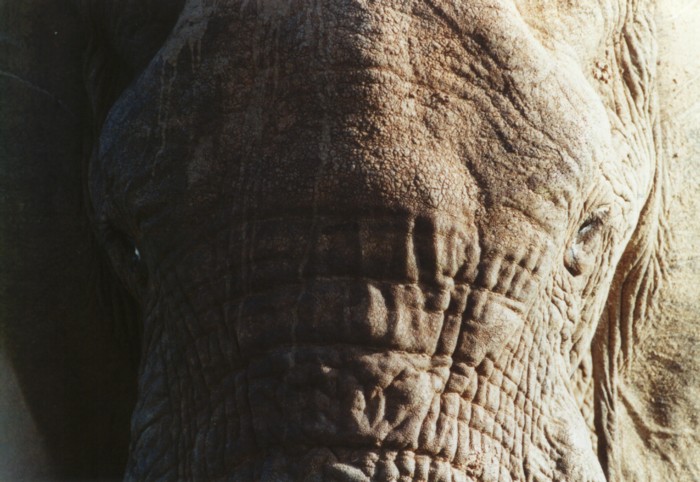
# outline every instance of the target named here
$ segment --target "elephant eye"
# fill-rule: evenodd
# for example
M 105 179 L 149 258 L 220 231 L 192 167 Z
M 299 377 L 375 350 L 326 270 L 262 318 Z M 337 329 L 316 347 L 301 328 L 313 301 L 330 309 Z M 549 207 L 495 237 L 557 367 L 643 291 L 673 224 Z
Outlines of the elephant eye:
M 138 296 L 142 291 L 146 283 L 147 277 L 147 272 L 141 251 L 138 246 L 133 237 L 129 235 L 109 222 L 104 222 L 100 224 L 98 231 L 105 250 L 116 272 L 125 286 L 133 295 Z
M 582 223 L 578 230 L 577 235 L 577 239 L 584 241 L 588 238 L 590 238 L 601 225 L 602 223 L 602 217 L 597 213 L 593 213 Z
M 593 266 L 597 257 L 601 240 L 601 233 L 609 212 L 609 208 L 601 208 L 588 215 L 578 229 L 572 241 L 570 242 L 565 254 L 564 263 L 567 270 L 572 276 L 579 276 L 588 273 Z
M 124 250 L 130 255 L 129 260 L 130 264 L 135 265 L 140 265 L 143 261 L 141 252 L 136 243 L 132 237 L 126 235 L 122 235 L 122 239 L 120 244 L 122 245 L 122 250 Z

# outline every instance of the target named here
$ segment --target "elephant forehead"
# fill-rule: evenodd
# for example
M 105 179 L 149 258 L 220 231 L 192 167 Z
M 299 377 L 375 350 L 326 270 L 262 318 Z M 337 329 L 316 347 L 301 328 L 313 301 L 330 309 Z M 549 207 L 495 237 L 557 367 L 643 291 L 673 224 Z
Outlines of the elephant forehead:
M 113 184 L 132 191 L 143 188 L 188 193 L 187 205 L 217 200 L 221 191 L 256 191 L 253 209 L 278 211 L 281 199 L 291 209 L 391 206 L 419 211 L 439 209 L 460 216 L 480 205 L 505 206 L 555 230 L 592 172 L 607 157 L 607 121 L 592 90 L 578 73 L 564 70 L 531 34 L 515 9 L 504 2 L 465 2 L 448 8 L 437 1 L 367 3 L 359 1 L 329 1 L 318 5 L 300 0 L 285 2 L 189 2 L 174 32 L 146 71 L 112 111 L 102 138 L 103 159 L 129 178 Z M 152 176 L 157 169 L 164 169 L 168 176 Z

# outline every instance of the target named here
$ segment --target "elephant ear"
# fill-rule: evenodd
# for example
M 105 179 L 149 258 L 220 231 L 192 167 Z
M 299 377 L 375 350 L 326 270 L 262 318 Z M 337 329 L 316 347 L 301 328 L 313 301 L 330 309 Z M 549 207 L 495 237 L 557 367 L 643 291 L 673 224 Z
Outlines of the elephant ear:
M 635 233 L 619 266 L 606 309 L 593 342 L 596 418 L 599 452 L 610 480 L 700 480 L 700 432 L 697 428 L 700 417 L 700 228 L 700 91 L 700 57 L 696 54 L 700 40 L 700 5 L 689 0 L 659 0 L 650 16 L 656 27 L 652 32 L 657 54 L 654 90 L 659 103 L 649 121 L 653 122 L 656 166 L 655 181 Z M 635 76 L 633 65 L 625 75 Z
M 88 43 L 80 6 L 69 1 L 41 0 L 0 0 L 0 348 L 1 352 L 0 423 L 0 480 L 42 477 L 98 479 L 121 477 L 128 447 L 129 419 L 135 396 L 136 361 L 130 336 L 124 333 L 125 320 L 134 318 L 134 304 L 114 279 L 95 242 L 86 207 L 84 191 L 84 159 L 91 123 L 83 79 L 83 56 Z

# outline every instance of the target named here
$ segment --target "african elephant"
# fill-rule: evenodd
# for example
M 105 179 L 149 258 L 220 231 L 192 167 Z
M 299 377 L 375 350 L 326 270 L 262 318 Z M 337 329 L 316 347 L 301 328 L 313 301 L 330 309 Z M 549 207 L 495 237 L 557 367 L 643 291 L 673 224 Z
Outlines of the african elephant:
M 23 396 L 2 402 L 30 419 L 37 436 L 3 443 L 16 453 L 44 448 L 46 467 L 9 467 L 10 475 L 152 480 L 527 481 L 686 480 L 699 477 L 697 415 L 700 404 L 698 286 L 699 83 L 700 63 L 691 48 L 700 19 L 700 8 L 684 1 L 544 2 L 529 0 L 203 0 L 0 1 L 2 139 L 0 226 L 2 348 Z

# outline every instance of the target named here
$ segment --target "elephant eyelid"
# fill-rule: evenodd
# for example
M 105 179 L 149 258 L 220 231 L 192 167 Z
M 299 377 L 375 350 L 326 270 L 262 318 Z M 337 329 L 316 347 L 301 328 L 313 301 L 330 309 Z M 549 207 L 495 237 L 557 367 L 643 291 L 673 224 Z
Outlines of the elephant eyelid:
M 595 230 L 603 225 L 610 212 L 610 207 L 605 207 L 597 210 L 588 215 L 588 216 L 581 225 L 577 233 L 577 238 L 581 241 L 586 241 L 593 234 Z
M 140 263 L 142 259 L 141 253 L 134 239 L 109 221 L 103 220 L 98 222 L 97 230 L 104 243 L 106 248 L 115 247 L 123 252 L 126 251 L 131 252 L 132 258 L 132 262 Z
M 584 236 L 594 229 L 600 222 L 600 220 L 596 218 L 592 219 L 591 219 L 584 222 L 579 229 L 578 234 L 579 238 Z

